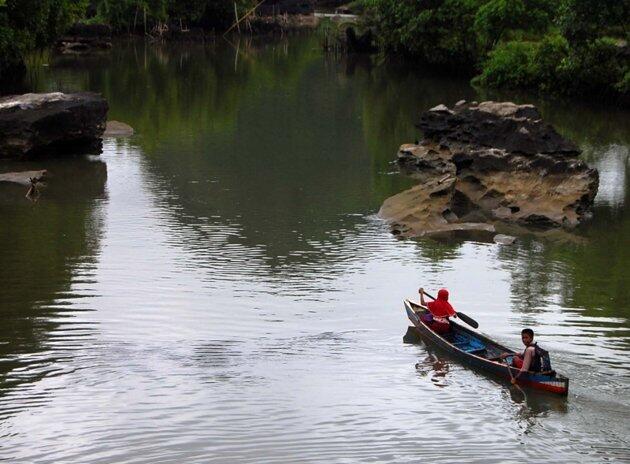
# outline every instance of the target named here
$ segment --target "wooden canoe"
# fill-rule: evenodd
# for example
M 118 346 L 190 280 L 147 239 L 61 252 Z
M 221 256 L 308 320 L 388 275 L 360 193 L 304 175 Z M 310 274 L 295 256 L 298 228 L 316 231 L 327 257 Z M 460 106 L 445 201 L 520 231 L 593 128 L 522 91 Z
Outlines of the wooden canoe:
M 507 380 L 511 379 L 507 364 L 498 358 L 500 354 L 505 352 L 517 354 L 517 352 L 498 343 L 479 333 L 465 327 L 452 320 L 450 333 L 439 335 L 426 325 L 420 317 L 428 312 L 427 308 L 405 299 L 404 304 L 409 319 L 414 325 L 416 333 L 426 342 L 443 350 L 464 363 L 472 367 L 477 368 Z M 530 387 L 535 389 L 547 391 L 566 396 L 568 393 L 569 379 L 553 372 L 549 373 L 540 373 L 528 372 L 521 375 L 517 381 L 518 385 Z M 517 375 L 519 370 L 511 366 L 512 377 Z

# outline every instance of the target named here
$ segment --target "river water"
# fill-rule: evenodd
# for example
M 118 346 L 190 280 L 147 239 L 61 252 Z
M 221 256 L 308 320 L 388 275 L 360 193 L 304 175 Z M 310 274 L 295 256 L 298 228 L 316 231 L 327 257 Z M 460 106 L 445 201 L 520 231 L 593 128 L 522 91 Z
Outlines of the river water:
M 399 144 L 419 137 L 412 124 L 421 111 L 437 104 L 494 97 L 477 93 L 464 79 L 434 76 L 417 69 L 323 56 L 314 37 L 293 37 L 285 40 L 162 46 L 131 42 L 117 44 L 109 55 L 74 58 L 33 57 L 26 88 L 35 91 L 99 90 L 110 102 L 110 118 L 130 123 L 138 133 L 130 139 L 106 139 L 101 156 L 20 164 L 2 162 L 0 169 L 48 168 L 53 177 L 38 203 L 26 201 L 23 188 L 0 185 L 0 460 L 15 463 L 404 462 L 630 462 L 630 368 L 630 210 L 629 165 L 630 135 L 628 113 L 608 107 L 507 95 L 516 102 L 537 101 L 546 119 L 583 148 L 585 158 L 600 171 L 601 183 L 592 221 L 572 233 L 527 234 L 511 248 L 495 244 L 487 237 L 449 236 L 436 239 L 396 239 L 376 215 L 382 201 L 412 185 L 389 165 Z M 429 291 L 448 286 L 454 306 L 479 320 L 481 330 L 507 345 L 519 347 L 521 327 L 532 327 L 558 370 L 572 379 L 568 399 L 515 389 L 469 369 L 424 345 L 402 343 L 407 324 L 402 298 L 416 298 L 420 284 Z

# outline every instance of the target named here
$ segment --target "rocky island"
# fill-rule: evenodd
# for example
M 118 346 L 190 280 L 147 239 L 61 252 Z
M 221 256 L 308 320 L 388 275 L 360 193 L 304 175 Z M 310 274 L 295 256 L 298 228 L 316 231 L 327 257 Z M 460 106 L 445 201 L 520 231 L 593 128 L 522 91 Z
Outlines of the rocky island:
M 507 222 L 528 226 L 573 228 L 588 217 L 599 183 L 598 173 L 579 158 L 580 150 L 571 142 L 565 139 L 550 125 L 544 122 L 536 106 L 490 101 L 480 103 L 460 101 L 451 109 L 442 104 L 424 113 L 416 126 L 423 131 L 425 139 L 415 144 L 404 144 L 399 149 L 397 163 L 402 172 L 420 181 L 417 186 L 389 198 L 382 205 L 379 215 L 390 223 L 395 234 L 414 236 L 458 230 L 479 230 L 494 232 L 496 223 Z

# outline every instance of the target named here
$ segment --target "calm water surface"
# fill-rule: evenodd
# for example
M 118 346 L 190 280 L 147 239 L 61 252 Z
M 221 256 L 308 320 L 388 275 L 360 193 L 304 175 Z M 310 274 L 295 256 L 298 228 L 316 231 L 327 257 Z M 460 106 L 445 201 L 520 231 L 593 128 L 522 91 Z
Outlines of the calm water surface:
M 105 140 L 102 156 L 26 164 L 49 169 L 55 176 L 38 203 L 27 202 L 22 188 L 0 185 L 0 460 L 15 463 L 400 462 L 620 462 L 630 460 L 630 368 L 630 258 L 629 117 L 624 111 L 558 102 L 539 102 L 546 118 L 582 146 L 585 158 L 600 170 L 602 182 L 593 221 L 573 233 L 527 234 L 518 245 L 503 248 L 484 237 L 397 240 L 375 215 L 384 199 L 412 185 L 389 165 L 399 144 L 417 138 L 412 124 L 419 112 L 436 104 L 481 97 L 462 80 L 425 76 L 422 71 L 323 57 L 314 38 L 294 38 L 255 45 L 219 43 L 202 46 L 148 46 L 141 43 L 120 43 L 108 56 L 71 59 L 35 57 L 27 87 L 36 91 L 87 89 L 102 92 L 110 102 L 110 117 L 131 124 L 138 132 L 132 139 Z M 471 370 L 422 345 L 402 344 L 407 325 L 401 299 L 416 296 L 417 287 L 449 287 L 454 305 L 479 320 L 482 331 L 518 348 L 522 326 L 532 326 L 559 371 L 572 378 L 569 399 L 518 391 Z M 1 170 L 24 169 L 4 161 Z

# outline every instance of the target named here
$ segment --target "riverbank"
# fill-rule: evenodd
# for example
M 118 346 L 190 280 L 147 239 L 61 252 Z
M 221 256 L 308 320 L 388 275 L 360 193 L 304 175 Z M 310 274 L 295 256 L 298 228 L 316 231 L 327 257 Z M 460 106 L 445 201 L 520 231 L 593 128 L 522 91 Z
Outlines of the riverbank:
M 368 4 L 364 20 L 375 32 L 381 49 L 388 56 L 404 56 L 411 60 L 433 66 L 476 75 L 473 84 L 486 88 L 526 89 L 544 94 L 560 94 L 581 98 L 605 98 L 621 105 L 630 105 L 630 47 L 626 22 L 628 15 L 627 7 L 614 2 L 580 2 L 576 0 L 564 0 L 560 2 L 542 2 L 526 7 L 524 1 L 507 2 L 488 0 L 431 4 L 421 3 L 404 3 L 387 0 L 376 0 Z
M 111 35 L 124 35 L 141 34 L 153 40 L 169 39 L 202 41 L 210 34 L 221 34 L 234 28 L 240 33 L 240 24 L 252 34 L 276 32 L 285 33 L 292 30 L 314 27 L 317 20 L 313 17 L 314 7 L 320 4 L 332 7 L 341 3 L 336 1 L 312 1 L 307 3 L 290 0 L 275 0 L 263 6 L 264 0 L 212 1 L 198 0 L 184 4 L 162 0 L 150 3 L 94 0 L 87 2 L 70 1 L 59 3 L 53 0 L 41 0 L 26 14 L 23 4 L 16 0 L 0 1 L 0 83 L 15 83 L 23 78 L 25 54 L 54 45 L 59 51 L 71 53 L 83 53 L 111 48 Z M 260 20 L 252 20 L 258 11 L 262 15 Z

